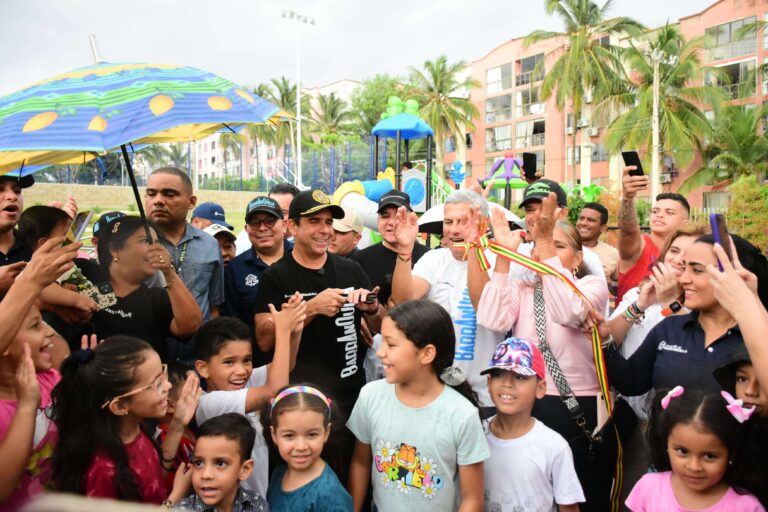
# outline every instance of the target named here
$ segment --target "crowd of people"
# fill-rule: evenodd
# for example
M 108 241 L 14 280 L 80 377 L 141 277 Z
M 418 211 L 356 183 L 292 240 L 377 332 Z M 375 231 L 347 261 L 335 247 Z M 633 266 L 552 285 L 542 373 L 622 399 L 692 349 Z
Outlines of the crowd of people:
M 638 220 L 634 198 L 649 187 L 648 178 L 624 171 L 616 248 L 605 240 L 609 213 L 602 203 L 585 203 L 574 226 L 568 222 L 568 198 L 558 183 L 544 178 L 529 182 L 519 206 L 525 219 L 513 223 L 487 199 L 487 190 L 456 190 L 444 200 L 441 245 L 433 249 L 421 234 L 408 194 L 394 189 L 378 199 L 378 242 L 359 249 L 364 227 L 359 213 L 333 204 L 323 192 L 281 184 L 246 204 L 242 235 L 236 235 L 220 204 L 198 203 L 187 173 L 167 166 L 150 174 L 145 194 L 146 219 L 117 212 L 103 213 L 93 227 L 94 256 L 82 252 L 80 242 L 65 243 L 65 234 L 77 211 L 76 201 L 24 208 L 22 190 L 34 184 L 33 178 L 0 177 L 0 394 L 0 511 L 14 511 L 52 492 L 164 506 L 176 510 L 231 512 L 264 511 L 607 511 L 619 504 L 631 511 L 763 511 L 768 504 L 768 320 L 768 260 L 754 245 L 735 234 L 721 245 L 706 227 L 689 222 L 689 202 L 680 194 L 664 193 L 654 198 L 646 235 Z

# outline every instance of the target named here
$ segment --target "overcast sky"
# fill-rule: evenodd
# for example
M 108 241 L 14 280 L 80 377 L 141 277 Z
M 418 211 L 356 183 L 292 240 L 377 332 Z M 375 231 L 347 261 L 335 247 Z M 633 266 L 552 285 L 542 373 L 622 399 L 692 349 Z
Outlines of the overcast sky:
M 246 86 L 283 75 L 294 80 L 296 65 L 296 25 L 281 18 L 281 9 L 295 9 L 314 17 L 317 25 L 302 27 L 301 44 L 302 86 L 318 86 L 343 78 L 361 80 L 382 72 L 404 75 L 409 65 L 417 66 L 444 53 L 453 61 L 461 59 L 472 62 L 509 38 L 522 36 L 534 29 L 561 30 L 558 18 L 545 16 L 542 0 L 182 0 L 0 0 L 0 95 L 7 94 L 30 83 L 92 62 L 87 34 L 96 33 L 103 60 L 114 62 L 163 62 L 189 65 L 213 72 Z M 715 0 L 615 0 L 610 15 L 630 15 L 650 27 L 703 10 Z

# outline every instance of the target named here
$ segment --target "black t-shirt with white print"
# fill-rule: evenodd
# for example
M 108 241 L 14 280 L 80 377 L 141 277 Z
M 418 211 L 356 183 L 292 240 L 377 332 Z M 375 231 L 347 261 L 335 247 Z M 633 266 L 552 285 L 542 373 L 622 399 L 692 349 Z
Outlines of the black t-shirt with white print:
M 362 314 L 353 304 L 348 303 L 333 317 L 317 315 L 303 330 L 295 367 L 290 377 L 290 383 L 307 382 L 316 384 L 336 401 L 346 418 L 349 414 L 365 381 L 363 362 L 367 348 L 360 335 L 360 325 Z M 255 308 L 256 313 L 269 312 L 268 304 L 272 303 L 277 308 L 298 290 L 306 300 L 310 300 L 327 288 L 340 288 L 349 291 L 360 288 L 370 289 L 370 281 L 360 265 L 330 253 L 322 269 L 309 269 L 299 265 L 291 252 L 265 270 L 261 278 Z

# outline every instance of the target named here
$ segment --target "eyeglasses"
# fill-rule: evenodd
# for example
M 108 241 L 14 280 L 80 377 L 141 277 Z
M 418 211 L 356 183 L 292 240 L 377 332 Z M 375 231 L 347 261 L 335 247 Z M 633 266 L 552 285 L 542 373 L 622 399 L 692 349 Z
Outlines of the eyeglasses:
M 259 229 L 262 224 L 267 228 L 270 229 L 274 227 L 276 223 L 279 219 L 271 216 L 263 219 L 254 219 L 248 223 L 248 226 L 253 229 Z
M 162 372 L 160 376 L 155 379 L 152 383 L 146 386 L 136 389 L 115 397 L 105 402 L 101 407 L 102 410 L 107 407 L 112 402 L 138 394 L 144 391 L 151 390 L 157 393 L 161 393 L 164 386 L 168 379 L 168 371 L 167 364 L 162 364 Z

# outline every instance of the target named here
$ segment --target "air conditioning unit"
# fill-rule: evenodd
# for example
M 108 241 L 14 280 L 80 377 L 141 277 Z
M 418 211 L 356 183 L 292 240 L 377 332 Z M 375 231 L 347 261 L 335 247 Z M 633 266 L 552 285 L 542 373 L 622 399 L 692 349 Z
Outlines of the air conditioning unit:
M 587 134 L 591 137 L 595 137 L 599 135 L 599 128 L 597 127 L 591 127 L 587 130 Z
M 587 119 L 581 118 L 583 119 L 579 119 L 577 123 L 577 127 L 579 127 L 579 128 L 588 126 L 589 123 Z
M 660 176 L 659 182 L 662 184 L 668 184 L 672 182 L 672 177 L 670 173 L 661 173 Z
M 568 135 L 572 135 L 573 133 L 573 127 L 571 126 L 569 126 L 565 128 L 565 134 Z
M 591 93 L 586 93 L 583 98 L 583 102 L 586 104 L 591 104 L 592 102 L 592 97 Z

